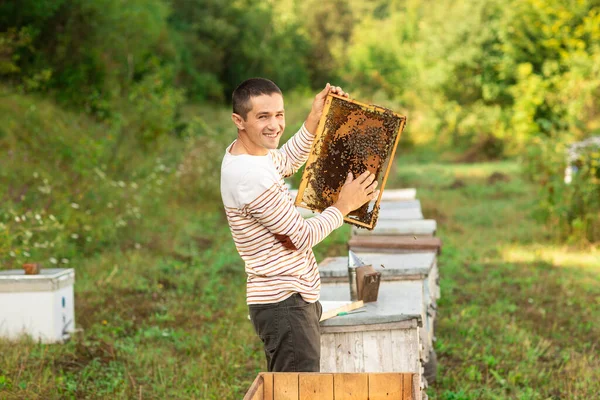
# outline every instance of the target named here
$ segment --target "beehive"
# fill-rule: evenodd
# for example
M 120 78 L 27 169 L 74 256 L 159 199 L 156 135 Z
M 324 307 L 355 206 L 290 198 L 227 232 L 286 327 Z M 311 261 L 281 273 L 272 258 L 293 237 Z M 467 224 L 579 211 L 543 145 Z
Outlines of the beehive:
M 417 400 L 417 387 L 414 382 L 415 375 L 410 373 L 358 373 L 354 374 L 336 373 L 260 373 L 246 394 L 243 400 L 379 400 Z
M 356 177 L 367 170 L 374 173 L 379 184 L 380 194 L 375 202 L 367 204 L 345 217 L 346 222 L 365 228 L 371 229 L 375 226 L 378 216 L 379 204 L 400 136 L 407 118 L 380 107 L 368 105 L 331 94 L 326 99 L 325 106 L 298 191 L 295 205 L 320 212 L 334 204 L 349 171 Z

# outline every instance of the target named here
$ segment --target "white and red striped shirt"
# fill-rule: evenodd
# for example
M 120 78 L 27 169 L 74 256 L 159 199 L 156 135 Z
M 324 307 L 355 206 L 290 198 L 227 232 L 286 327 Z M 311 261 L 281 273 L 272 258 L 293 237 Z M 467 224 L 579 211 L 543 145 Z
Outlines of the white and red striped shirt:
M 336 208 L 331 206 L 315 217 L 305 220 L 298 212 L 283 179 L 293 174 L 306 162 L 314 136 L 303 126 L 280 150 L 271 150 L 266 156 L 232 155 L 230 151 L 231 145 L 226 150 L 221 169 L 221 193 L 228 221 L 236 247 L 245 264 L 247 276 L 247 304 L 273 303 L 282 301 L 298 292 L 308 303 L 319 300 L 320 278 L 312 248 L 343 223 L 343 214 Z M 275 235 L 287 236 L 297 250 L 291 250 Z

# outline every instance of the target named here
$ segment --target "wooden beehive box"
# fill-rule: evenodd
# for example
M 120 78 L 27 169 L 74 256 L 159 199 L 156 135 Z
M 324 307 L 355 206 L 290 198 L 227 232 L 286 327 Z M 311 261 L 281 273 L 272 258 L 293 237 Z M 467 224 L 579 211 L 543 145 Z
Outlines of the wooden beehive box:
M 367 170 L 375 174 L 380 194 L 374 203 L 367 204 L 345 217 L 345 221 L 363 228 L 373 229 L 377 221 L 379 205 L 398 142 L 406 121 L 405 117 L 383 108 L 366 104 L 331 94 L 327 97 L 324 109 L 298 191 L 295 205 L 320 212 L 335 203 L 348 173 L 352 172 L 355 177 Z
M 336 373 L 260 373 L 246 394 L 243 400 L 379 400 L 416 400 L 418 391 L 414 381 L 415 376 L 411 373 L 358 373 L 354 374 Z
M 372 253 L 357 254 L 363 262 L 374 266 L 376 270 L 382 273 L 380 291 L 381 295 L 381 302 L 390 304 L 379 304 L 378 308 L 386 308 L 385 312 L 390 316 L 395 313 L 404 315 L 417 314 L 421 322 L 419 328 L 419 341 L 423 346 L 423 351 L 418 354 L 423 363 L 429 361 L 430 354 L 433 350 L 434 332 L 434 323 L 437 311 L 437 301 L 440 297 L 439 276 L 436 252 L 423 253 L 390 254 Z M 322 261 L 319 266 L 322 283 L 322 300 L 329 300 L 333 293 L 341 300 L 345 299 L 348 265 L 348 257 L 331 257 Z M 369 313 L 362 313 L 345 320 L 349 322 L 354 320 L 363 323 L 368 322 Z M 338 319 L 337 323 L 342 323 L 342 319 Z M 325 352 L 322 347 L 322 359 Z M 328 324 L 336 323 L 335 319 Z

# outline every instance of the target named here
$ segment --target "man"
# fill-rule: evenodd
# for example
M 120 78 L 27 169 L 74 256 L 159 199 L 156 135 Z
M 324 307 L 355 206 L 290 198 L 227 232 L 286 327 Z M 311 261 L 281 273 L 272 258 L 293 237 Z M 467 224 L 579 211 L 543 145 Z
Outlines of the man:
M 244 261 L 247 275 L 247 302 L 252 323 L 263 344 L 269 372 L 318 372 L 320 359 L 319 319 L 323 310 L 319 302 L 320 278 L 312 248 L 343 223 L 343 217 L 377 196 L 375 176 L 367 171 L 355 179 L 349 174 L 336 203 L 311 219 L 305 221 L 296 209 L 283 179 L 293 174 L 306 162 L 327 95 L 331 92 L 343 96 L 349 96 L 340 88 L 327 85 L 314 99 L 310 113 L 300 130 L 278 151 L 278 144 L 285 127 L 284 101 L 281 91 L 272 81 L 254 77 L 240 84 L 233 93 L 233 110 L 232 119 L 238 131 L 237 139 L 226 149 L 221 172 L 221 192 L 228 221 L 237 250 Z

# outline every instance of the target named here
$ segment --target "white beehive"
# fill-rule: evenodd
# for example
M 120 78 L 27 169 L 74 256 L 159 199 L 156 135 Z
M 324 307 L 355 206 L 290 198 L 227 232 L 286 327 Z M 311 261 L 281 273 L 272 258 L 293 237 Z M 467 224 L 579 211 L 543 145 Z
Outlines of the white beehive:
M 42 269 L 38 275 L 25 275 L 24 270 L 12 270 L 0 271 L 0 337 L 11 339 L 15 339 L 25 334 L 44 343 L 60 342 L 68 339 L 75 328 L 74 301 L 74 294 L 73 289 L 75 274 L 74 269 L 57 269 Z

